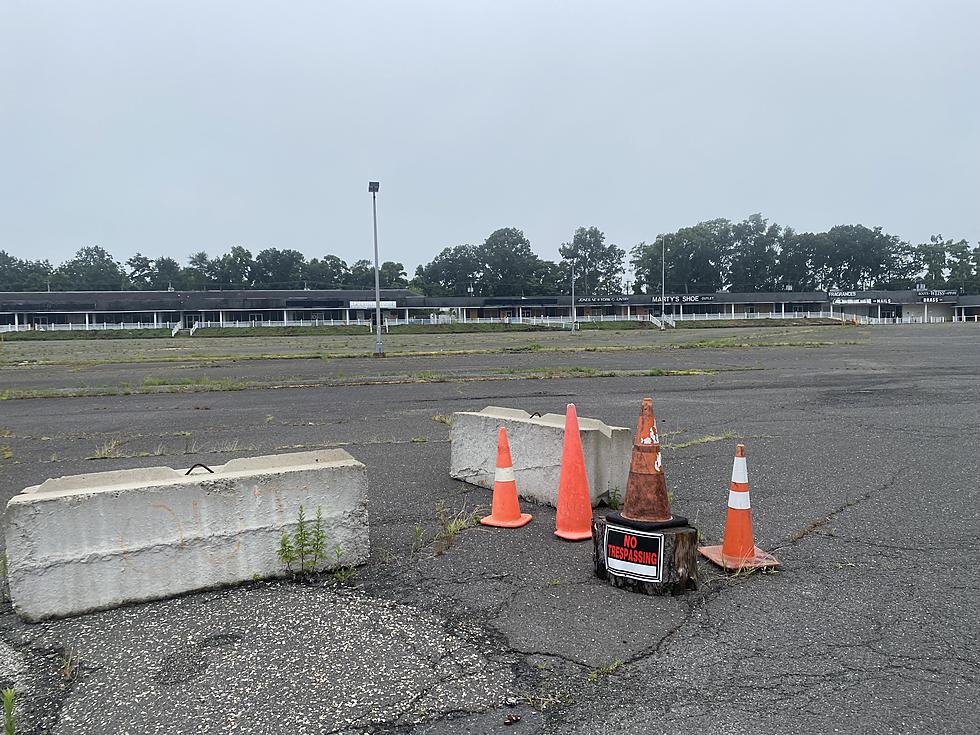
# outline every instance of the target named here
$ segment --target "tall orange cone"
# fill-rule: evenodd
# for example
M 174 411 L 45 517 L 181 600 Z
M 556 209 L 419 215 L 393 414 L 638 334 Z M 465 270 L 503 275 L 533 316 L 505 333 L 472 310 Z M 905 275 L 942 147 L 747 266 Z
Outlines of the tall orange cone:
M 745 447 L 738 443 L 734 461 L 728 501 L 728 508 L 723 542 L 721 546 L 700 547 L 699 552 L 711 561 L 728 570 L 737 570 L 745 568 L 757 568 L 779 566 L 780 562 L 770 554 L 755 546 L 753 533 Z
M 570 403 L 567 407 L 557 504 L 555 535 L 567 540 L 574 541 L 592 539 L 592 507 L 575 405 Z
M 515 477 L 513 469 L 506 429 L 501 426 L 498 431 L 498 444 L 493 497 L 492 502 L 491 515 L 481 518 L 480 522 L 485 525 L 498 527 L 513 528 L 521 527 L 531 521 L 532 515 L 520 513 Z
M 621 516 L 629 520 L 647 522 L 664 522 L 672 519 L 666 485 L 660 443 L 651 398 L 644 398 L 642 404 L 638 421 L 623 507 Z

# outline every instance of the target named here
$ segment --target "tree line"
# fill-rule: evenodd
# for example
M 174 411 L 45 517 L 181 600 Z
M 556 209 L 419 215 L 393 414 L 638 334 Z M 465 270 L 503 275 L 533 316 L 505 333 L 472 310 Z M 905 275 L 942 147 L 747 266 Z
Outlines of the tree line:
M 379 267 L 382 288 L 407 288 L 432 296 L 527 296 L 568 294 L 574 272 L 576 293 L 588 297 L 660 292 L 663 271 L 667 292 L 776 291 L 790 288 L 799 291 L 910 289 L 921 283 L 930 288 L 954 288 L 970 293 L 980 292 L 980 246 L 934 234 L 927 243 L 912 244 L 877 227 L 838 225 L 825 232 L 798 233 L 755 214 L 738 223 L 719 218 L 663 234 L 626 250 L 609 242 L 598 227 L 579 227 L 569 241 L 561 244 L 557 263 L 535 255 L 527 238 L 519 228 L 498 228 L 482 244 L 447 247 L 408 278 L 402 263 L 386 261 Z M 309 259 L 296 250 L 264 249 L 254 255 L 242 245 L 212 259 L 205 251 L 192 254 L 184 265 L 167 256 L 152 259 L 139 253 L 120 264 L 101 246 L 87 246 L 56 267 L 45 260 L 20 260 L 0 250 L 0 291 L 77 290 L 334 289 L 371 289 L 374 285 L 374 263 L 363 258 L 349 265 L 335 254 Z M 666 249 L 666 268 L 661 262 Z

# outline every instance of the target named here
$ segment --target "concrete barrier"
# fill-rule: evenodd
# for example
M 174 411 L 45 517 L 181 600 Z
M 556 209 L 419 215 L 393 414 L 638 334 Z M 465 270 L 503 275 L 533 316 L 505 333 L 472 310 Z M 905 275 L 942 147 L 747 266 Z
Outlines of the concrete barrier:
M 453 414 L 451 430 L 451 477 L 486 488 L 493 488 L 496 453 L 497 427 L 504 426 L 508 434 L 518 492 L 521 496 L 543 504 L 556 506 L 565 418 L 562 414 L 548 414 L 533 417 L 524 410 L 490 406 L 479 412 L 459 412 Z M 632 451 L 632 431 L 623 427 L 609 426 L 598 420 L 579 417 L 579 426 L 593 507 L 612 494 L 624 495 Z
M 9 586 L 15 611 L 28 621 L 64 616 L 286 573 L 277 553 L 281 532 L 294 532 L 300 504 L 311 522 L 319 506 L 322 512 L 328 566 L 361 564 L 369 557 L 366 467 L 340 449 L 231 460 L 210 473 L 200 467 L 191 474 L 165 467 L 96 473 L 47 480 L 13 497 L 8 504 L 5 531 Z

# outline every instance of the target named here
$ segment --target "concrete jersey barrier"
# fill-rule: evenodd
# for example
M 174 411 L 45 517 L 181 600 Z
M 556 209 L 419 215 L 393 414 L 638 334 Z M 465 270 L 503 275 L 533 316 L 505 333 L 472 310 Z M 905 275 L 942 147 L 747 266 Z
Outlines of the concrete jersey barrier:
M 369 556 L 366 467 L 341 449 L 230 460 L 209 473 L 201 467 L 192 473 L 161 467 L 88 474 L 51 479 L 16 495 L 8 502 L 5 529 L 9 587 L 15 611 L 29 621 L 65 616 L 286 573 L 277 551 L 282 531 L 294 532 L 300 504 L 311 526 L 318 506 L 322 511 L 327 566 L 363 564 Z
M 453 414 L 451 429 L 451 477 L 479 486 L 492 489 L 496 459 L 497 428 L 503 426 L 507 430 L 519 496 L 556 507 L 565 419 L 564 415 L 551 413 L 533 417 L 524 410 L 489 406 L 478 412 L 458 412 Z M 624 496 L 632 451 L 632 433 L 628 428 L 607 425 L 599 420 L 579 417 L 579 426 L 593 507 L 612 494 Z

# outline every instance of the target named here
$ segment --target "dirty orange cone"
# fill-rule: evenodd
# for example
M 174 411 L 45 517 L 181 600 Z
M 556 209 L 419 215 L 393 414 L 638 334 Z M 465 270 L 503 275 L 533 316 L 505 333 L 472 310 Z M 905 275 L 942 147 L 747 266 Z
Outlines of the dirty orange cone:
M 498 431 L 498 442 L 497 457 L 494 480 L 494 490 L 492 502 L 491 515 L 481 518 L 480 522 L 485 525 L 498 527 L 515 528 L 527 524 L 533 517 L 529 514 L 522 514 L 520 511 L 515 479 L 510 452 L 506 429 L 501 426 Z
M 745 568 L 757 568 L 777 566 L 781 564 L 775 557 L 755 546 L 752 526 L 750 500 L 745 449 L 744 445 L 738 444 L 736 449 L 729 495 L 727 516 L 723 542 L 721 546 L 700 547 L 699 552 L 714 563 L 728 570 L 737 570 Z
M 567 406 L 557 504 L 555 535 L 567 540 L 574 541 L 592 539 L 592 507 L 575 405 L 570 403 Z
M 652 399 L 644 397 L 638 421 L 623 507 L 620 515 L 628 520 L 648 522 L 664 522 L 672 519 L 666 485 L 661 451 L 654 413 L 652 407 Z

